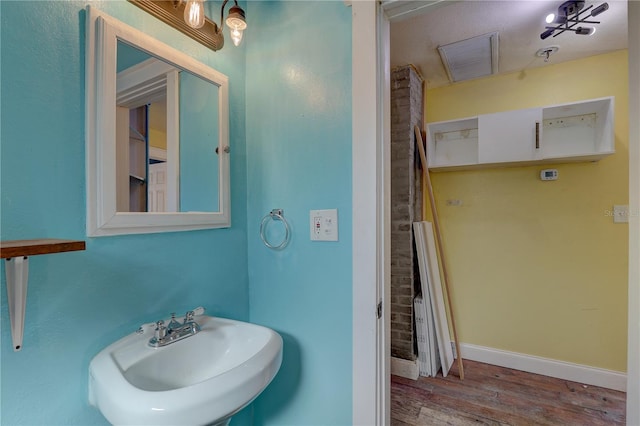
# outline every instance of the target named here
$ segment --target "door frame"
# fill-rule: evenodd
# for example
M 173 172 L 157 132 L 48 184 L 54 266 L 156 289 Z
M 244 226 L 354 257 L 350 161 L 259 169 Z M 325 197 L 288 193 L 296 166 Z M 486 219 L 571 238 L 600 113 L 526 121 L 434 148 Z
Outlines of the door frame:
M 351 3 L 352 11 L 352 146 L 353 283 L 352 394 L 352 420 L 354 425 L 384 425 L 390 422 L 389 371 L 390 348 L 389 337 L 388 286 L 384 285 L 390 273 L 387 266 L 389 247 L 389 177 L 388 144 L 390 120 L 388 102 L 388 32 L 389 23 L 383 14 L 377 1 L 355 1 Z M 383 306 L 381 318 L 377 309 L 379 302 Z

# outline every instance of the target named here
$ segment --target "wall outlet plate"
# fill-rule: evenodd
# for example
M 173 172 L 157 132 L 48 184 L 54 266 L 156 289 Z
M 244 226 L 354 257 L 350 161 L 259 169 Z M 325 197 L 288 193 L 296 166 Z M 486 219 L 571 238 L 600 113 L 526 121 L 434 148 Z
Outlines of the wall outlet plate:
M 337 209 L 329 209 L 325 210 L 310 210 L 310 239 L 313 241 L 338 241 L 338 216 Z

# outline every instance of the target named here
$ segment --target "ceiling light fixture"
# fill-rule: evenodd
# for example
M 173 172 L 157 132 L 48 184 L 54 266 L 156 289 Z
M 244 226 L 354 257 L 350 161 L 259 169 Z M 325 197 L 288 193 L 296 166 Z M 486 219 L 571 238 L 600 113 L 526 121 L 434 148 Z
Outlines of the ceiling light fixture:
M 545 31 L 540 34 L 540 38 L 543 40 L 551 36 L 555 37 L 566 31 L 572 31 L 579 35 L 592 35 L 595 31 L 594 27 L 577 26 L 580 24 L 600 24 L 599 21 L 588 20 L 588 18 L 597 16 L 610 8 L 606 2 L 594 8 L 593 4 L 585 8 L 585 0 L 569 0 L 561 4 L 558 9 L 557 14 L 548 14 L 545 20 L 547 24 L 555 24 L 555 26 L 545 26 Z M 590 12 L 588 15 L 582 15 Z
M 230 35 L 234 45 L 238 46 L 242 40 L 243 32 L 247 27 L 244 10 L 238 4 L 237 0 L 234 0 L 234 5 L 230 8 L 226 21 L 224 19 L 224 11 L 229 0 L 224 0 L 221 7 L 221 16 L 220 25 L 205 16 L 204 7 L 204 0 L 128 0 L 132 3 L 153 15 L 168 24 L 215 51 L 221 50 L 224 45 L 224 37 L 223 33 L 224 23 L 229 27 Z

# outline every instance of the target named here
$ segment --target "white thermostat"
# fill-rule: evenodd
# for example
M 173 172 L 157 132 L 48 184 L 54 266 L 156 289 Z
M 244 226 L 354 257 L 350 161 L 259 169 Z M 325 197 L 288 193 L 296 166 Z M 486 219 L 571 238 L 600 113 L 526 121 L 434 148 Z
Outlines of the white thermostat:
M 557 180 L 558 176 L 558 170 L 556 169 L 547 169 L 540 171 L 540 179 L 544 181 Z

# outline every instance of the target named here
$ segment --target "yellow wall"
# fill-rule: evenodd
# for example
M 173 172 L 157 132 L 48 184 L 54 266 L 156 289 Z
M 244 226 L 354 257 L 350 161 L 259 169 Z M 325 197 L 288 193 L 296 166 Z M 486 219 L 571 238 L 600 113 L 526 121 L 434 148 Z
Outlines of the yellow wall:
M 166 121 L 166 99 L 164 100 L 150 104 L 149 109 L 149 123 L 148 127 L 149 135 L 149 144 L 150 146 L 166 150 L 167 148 Z
M 615 154 L 598 162 L 451 172 L 431 173 L 444 240 L 459 338 L 462 342 L 619 371 L 626 371 L 628 224 L 615 224 L 607 214 L 613 204 L 628 204 L 628 97 L 627 54 L 626 50 L 570 62 L 428 90 L 426 94 L 426 121 L 433 122 L 508 110 L 557 104 L 615 95 Z M 555 167 L 560 172 L 558 181 L 544 182 L 539 179 L 539 170 Z M 462 200 L 462 206 L 446 206 L 446 199 Z

